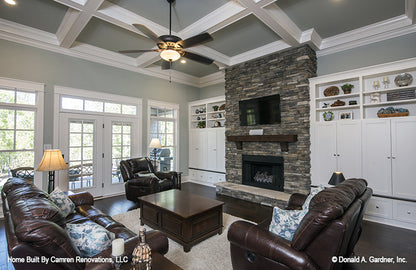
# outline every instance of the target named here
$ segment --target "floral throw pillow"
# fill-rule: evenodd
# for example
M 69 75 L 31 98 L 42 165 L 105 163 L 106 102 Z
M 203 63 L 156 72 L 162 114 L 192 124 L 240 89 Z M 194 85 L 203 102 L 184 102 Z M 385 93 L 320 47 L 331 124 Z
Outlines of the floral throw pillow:
M 272 220 L 268 230 L 270 231 L 290 241 L 291 241 L 296 230 L 299 224 L 308 211 L 309 210 L 283 210 L 277 207 L 274 207 Z
M 67 223 L 65 229 L 74 246 L 76 246 L 80 252 L 81 256 L 86 257 L 91 257 L 99 253 L 108 248 L 112 245 L 112 240 L 115 239 L 115 234 L 107 230 L 103 227 L 93 222 L 88 222 L 84 223 L 78 224 L 73 224 Z
M 53 192 L 49 194 L 50 198 L 61 211 L 65 217 L 75 212 L 75 205 L 68 197 L 65 193 L 58 188 L 56 188 Z
M 309 205 L 312 198 L 321 191 L 324 190 L 324 186 L 320 185 L 317 187 L 312 187 L 311 190 L 310 194 L 309 194 L 304 203 L 302 206 L 303 211 L 304 210 L 308 210 L 309 209 Z

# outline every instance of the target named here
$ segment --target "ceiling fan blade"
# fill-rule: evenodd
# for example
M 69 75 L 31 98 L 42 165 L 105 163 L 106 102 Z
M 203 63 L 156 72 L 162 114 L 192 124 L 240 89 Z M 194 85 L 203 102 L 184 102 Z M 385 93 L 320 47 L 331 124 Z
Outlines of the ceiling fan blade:
M 213 60 L 203 56 L 189 52 L 183 52 L 183 57 L 208 65 L 213 63 Z
M 168 61 L 162 61 L 162 65 L 161 66 L 162 70 L 167 70 L 172 68 L 173 63 Z
M 160 50 L 153 49 L 150 49 L 146 50 L 120 50 L 119 53 L 134 53 L 149 52 L 157 52 Z
M 188 48 L 199 44 L 213 40 L 212 36 L 210 34 L 206 33 L 202 33 L 202 34 L 197 35 L 184 40 L 179 42 L 181 43 L 183 48 Z
M 137 29 L 143 33 L 148 37 L 156 42 L 158 42 L 158 37 L 155 33 L 145 26 L 140 24 L 133 24 Z

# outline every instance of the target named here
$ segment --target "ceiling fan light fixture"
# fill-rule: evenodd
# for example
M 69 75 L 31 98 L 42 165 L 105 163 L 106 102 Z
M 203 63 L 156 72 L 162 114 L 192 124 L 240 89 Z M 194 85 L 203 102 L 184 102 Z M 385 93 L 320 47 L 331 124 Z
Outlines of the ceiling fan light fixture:
M 14 0 L 5 0 L 3 1 L 10 5 L 15 5 L 18 3 Z
M 161 58 L 166 61 L 173 62 L 179 59 L 180 59 L 181 56 L 179 52 L 178 52 L 174 50 L 169 49 L 162 51 L 160 54 Z

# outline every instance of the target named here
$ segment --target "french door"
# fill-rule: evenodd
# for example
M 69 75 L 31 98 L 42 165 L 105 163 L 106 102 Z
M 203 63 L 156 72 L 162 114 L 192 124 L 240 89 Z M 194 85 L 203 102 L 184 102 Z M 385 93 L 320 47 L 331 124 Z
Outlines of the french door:
M 85 114 L 67 113 L 60 113 L 60 127 L 59 146 L 69 167 L 67 178 L 66 185 L 66 190 L 76 191 L 88 191 L 95 197 L 116 194 L 124 192 L 124 182 L 121 176 L 119 168 L 119 164 L 121 160 L 129 158 L 138 153 L 132 153 L 132 150 L 137 149 L 137 127 L 133 117 L 130 121 L 128 117 L 115 117 Z

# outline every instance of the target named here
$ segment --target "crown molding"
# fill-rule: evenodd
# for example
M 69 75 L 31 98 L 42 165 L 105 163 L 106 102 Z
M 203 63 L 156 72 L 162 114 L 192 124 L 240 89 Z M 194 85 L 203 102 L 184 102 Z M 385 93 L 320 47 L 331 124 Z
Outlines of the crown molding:
M 342 51 L 347 50 L 377 42 L 400 36 L 415 32 L 416 25 L 412 25 L 410 19 L 403 15 L 367 26 L 350 31 L 331 37 L 322 40 L 321 46 L 319 51 L 317 51 L 317 57 L 335 53 Z
M 310 45 L 314 50 L 318 50 L 320 47 L 322 43 L 322 39 L 315 29 L 312 28 L 303 32 L 302 33 L 300 41 L 302 43 L 306 43 Z
M 214 85 L 216 84 L 225 82 L 224 73 L 224 71 L 220 71 L 200 78 L 199 79 L 199 87 L 205 87 L 210 85 Z
M 33 41 L 34 42 L 38 41 L 44 43 L 56 45 L 60 44 L 57 38 L 54 34 L 34 28 L 27 26 L 23 25 L 0 18 L 0 32 L 3 37 L 15 38 L 17 39 L 21 37 L 27 40 L 27 42 Z

